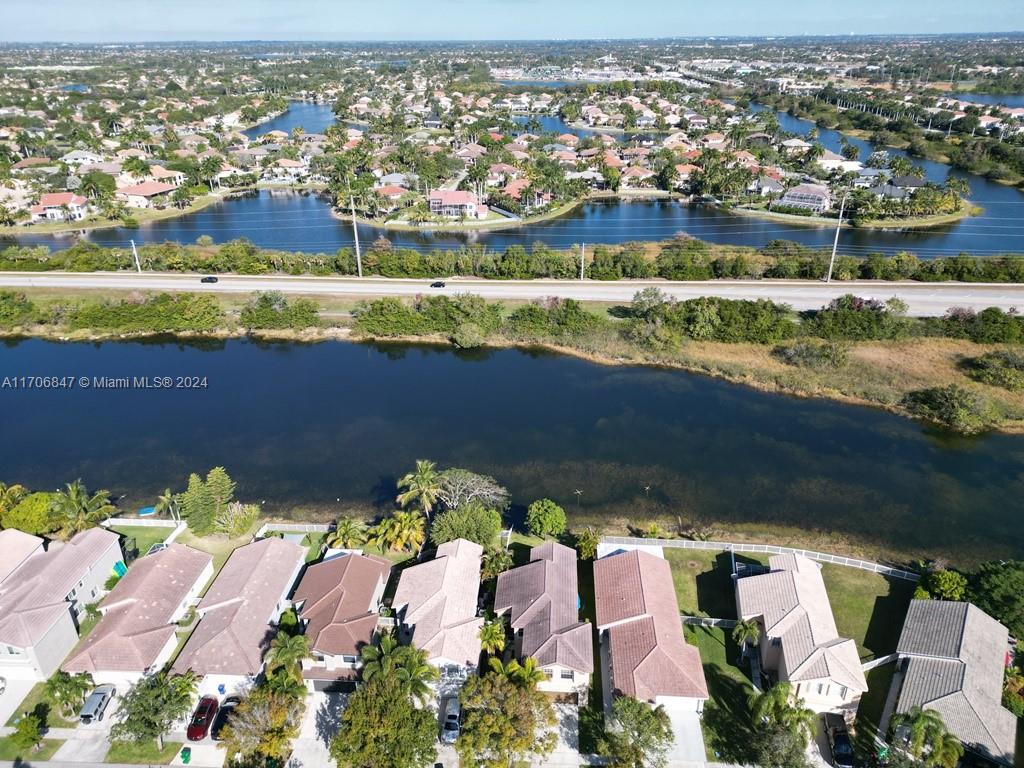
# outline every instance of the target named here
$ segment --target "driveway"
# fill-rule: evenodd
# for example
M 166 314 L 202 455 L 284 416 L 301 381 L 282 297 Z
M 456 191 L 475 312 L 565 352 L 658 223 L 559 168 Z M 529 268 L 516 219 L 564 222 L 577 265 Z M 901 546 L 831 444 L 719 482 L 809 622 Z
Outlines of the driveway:
M 5 725 L 12 716 L 17 713 L 22 702 L 35 685 L 35 680 L 22 680 L 7 678 L 6 689 L 0 697 L 0 726 Z
M 669 703 L 664 706 L 671 721 L 674 737 L 674 743 L 667 755 L 667 765 L 673 768 L 700 768 L 706 763 L 706 755 L 701 726 L 700 715 L 688 707 L 676 706 Z
M 579 752 L 579 715 L 577 706 L 569 704 L 556 704 L 554 708 L 558 719 L 556 727 L 557 743 L 552 753 L 544 760 L 533 765 L 555 768 L 575 767 L 581 764 Z
M 183 746 L 191 746 L 191 756 L 189 765 L 198 768 L 219 768 L 223 765 L 226 754 L 225 750 L 216 743 L 211 740 L 209 742 L 191 743 Z M 183 765 L 180 748 L 170 765 Z
M 64 742 L 54 755 L 51 761 L 58 762 L 102 763 L 110 747 L 109 734 L 104 732 L 85 732 Z
M 335 693 L 313 692 L 307 699 L 307 705 L 298 737 L 293 742 L 293 752 L 289 764 L 290 768 L 298 768 L 302 766 L 309 768 L 335 768 L 328 750 L 329 742 L 337 732 L 340 724 L 340 717 L 347 700 L 347 694 Z

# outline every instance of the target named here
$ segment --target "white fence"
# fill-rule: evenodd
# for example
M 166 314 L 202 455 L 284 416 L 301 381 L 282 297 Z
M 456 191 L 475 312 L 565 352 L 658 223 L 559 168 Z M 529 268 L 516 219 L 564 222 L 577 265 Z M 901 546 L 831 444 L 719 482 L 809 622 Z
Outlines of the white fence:
M 762 544 L 687 540 L 683 539 L 667 539 L 605 536 L 601 538 L 602 543 L 629 546 L 659 546 L 666 548 L 739 552 L 769 554 L 791 554 L 803 556 L 815 561 L 851 567 L 874 572 L 887 576 L 917 582 L 921 576 L 917 573 L 869 561 L 796 548 Z
M 268 532 L 311 533 L 326 533 L 333 530 L 333 524 L 315 524 L 293 523 L 276 523 L 270 522 L 263 525 L 258 529 L 254 536 L 255 539 L 263 538 Z
M 731 628 L 736 626 L 738 622 L 734 619 L 726 619 L 705 617 L 681 615 L 681 620 L 684 625 L 706 626 L 712 627 Z
M 134 527 L 160 527 L 172 528 L 185 524 L 172 520 L 166 519 L 131 518 L 119 517 L 103 520 L 101 525 L 105 527 L 121 526 Z

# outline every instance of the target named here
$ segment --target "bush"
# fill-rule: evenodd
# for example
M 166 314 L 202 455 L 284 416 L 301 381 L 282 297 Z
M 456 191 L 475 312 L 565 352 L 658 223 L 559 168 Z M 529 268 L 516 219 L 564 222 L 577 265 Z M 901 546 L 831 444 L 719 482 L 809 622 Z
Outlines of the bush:
M 224 316 L 215 297 L 202 295 L 176 295 L 162 293 L 151 296 L 130 298 L 121 301 L 108 301 L 85 303 L 69 312 L 68 322 L 71 328 L 134 332 L 204 331 L 216 329 L 223 324 Z
M 773 355 L 786 364 L 801 367 L 815 369 L 832 369 L 842 367 L 847 361 L 848 355 L 846 347 L 834 342 L 819 342 L 806 340 L 779 346 L 773 350 Z
M 33 303 L 22 293 L 16 293 L 12 291 L 0 291 L 0 328 L 10 328 L 24 324 L 32 320 L 36 309 Z
M 566 514 L 563 508 L 551 500 L 546 498 L 535 501 L 528 506 L 526 521 L 529 532 L 536 536 L 558 536 L 566 530 Z
M 967 375 L 979 382 L 1004 388 L 1013 391 L 1019 391 L 1024 390 L 1024 353 L 1017 351 L 1010 351 L 1006 350 L 987 353 L 979 357 L 968 360 L 965 364 Z
M 983 396 L 954 384 L 942 387 L 935 387 L 908 393 L 901 403 L 911 414 L 940 424 L 962 434 L 972 434 L 980 432 L 992 426 L 998 417 L 992 404 Z
M 451 340 L 457 346 L 464 349 L 479 347 L 484 343 L 485 337 L 480 328 L 474 323 L 463 323 L 456 331 L 453 335 Z
M 825 339 L 862 340 L 875 340 L 894 339 L 905 335 L 908 327 L 906 320 L 896 312 L 890 310 L 885 303 L 871 299 L 865 299 L 849 294 L 836 299 L 813 315 L 809 326 L 812 333 Z
M 316 303 L 308 299 L 298 299 L 290 303 L 280 291 L 259 292 L 250 299 L 240 313 L 240 322 L 244 327 L 252 329 L 302 329 L 318 326 L 319 308 Z
M 437 515 L 431 527 L 430 538 L 435 546 L 460 538 L 475 542 L 486 548 L 494 544 L 502 528 L 502 518 L 499 511 L 470 503 Z
M 16 528 L 28 534 L 39 535 L 50 533 L 57 530 L 60 526 L 53 516 L 52 510 L 56 494 L 45 492 L 37 492 L 28 495 L 12 508 L 5 512 L 1 520 L 3 528 Z

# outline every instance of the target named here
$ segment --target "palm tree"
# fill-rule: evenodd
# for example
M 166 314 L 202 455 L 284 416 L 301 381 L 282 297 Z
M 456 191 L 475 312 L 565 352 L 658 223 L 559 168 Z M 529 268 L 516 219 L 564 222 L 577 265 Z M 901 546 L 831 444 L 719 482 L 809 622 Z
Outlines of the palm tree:
M 178 509 L 178 503 L 177 496 L 172 492 L 170 488 L 166 488 L 163 493 L 158 496 L 157 502 L 154 506 L 154 510 L 156 514 L 161 514 L 168 513 L 171 517 L 175 517 Z
M 521 687 L 535 687 L 538 683 L 546 678 L 545 672 L 538 667 L 536 660 L 532 657 L 527 657 L 521 665 L 515 658 L 504 664 L 498 657 L 490 657 L 489 666 L 493 673 L 502 675 Z
M 425 542 L 426 520 L 419 512 L 411 512 L 397 511 L 389 518 L 384 519 L 373 529 L 371 541 L 382 550 L 416 550 Z
M 913 757 L 918 758 L 928 749 L 941 742 L 942 738 L 947 732 L 946 726 L 940 714 L 936 710 L 914 707 L 909 712 L 896 714 L 892 720 L 892 730 L 906 729 L 907 734 L 906 738 L 908 749 Z
M 394 671 L 395 678 L 399 681 L 402 687 L 413 699 L 421 704 L 430 698 L 432 691 L 430 683 L 438 679 L 439 675 L 437 668 L 428 663 L 428 656 L 426 651 L 410 646 L 401 646 L 397 651 L 396 655 L 397 665 Z
M 79 708 L 87 695 L 94 688 L 94 682 L 90 674 L 86 672 L 72 674 L 59 670 L 45 682 L 45 695 L 47 699 L 58 706 L 65 717 L 70 719 Z
M 268 675 L 266 681 L 267 689 L 274 694 L 287 699 L 302 699 L 306 694 L 306 687 L 303 681 L 283 668 L 278 668 Z
M 378 675 L 387 676 L 391 674 L 399 660 L 398 650 L 400 646 L 396 637 L 391 631 L 381 635 L 378 645 L 366 645 L 361 649 L 362 672 L 362 679 L 367 681 Z
M 926 763 L 935 768 L 956 768 L 964 753 L 963 745 L 957 737 L 947 732 L 936 737 L 926 758 Z
M 290 635 L 282 630 L 278 632 L 272 642 L 267 655 L 267 666 L 269 670 L 283 669 L 286 674 L 297 676 L 301 675 L 301 662 L 310 655 L 309 640 L 305 635 Z
M 744 649 L 747 643 L 754 645 L 760 640 L 760 627 L 756 620 L 750 619 L 746 619 L 737 623 L 732 632 L 732 639 L 741 647 L 741 651 Z
M 805 742 L 813 738 L 816 731 L 818 716 L 814 711 L 803 706 L 803 700 L 796 696 L 790 684 L 786 682 L 782 682 L 755 697 L 751 705 L 752 722 L 755 728 L 763 724 L 778 726 L 798 734 Z
M 494 620 L 487 622 L 481 627 L 479 634 L 482 649 L 485 653 L 492 654 L 496 654 L 504 650 L 506 643 L 506 631 L 504 621 L 500 616 Z
M 61 523 L 61 528 L 65 535 L 70 536 L 94 526 L 101 520 L 110 516 L 116 510 L 109 499 L 109 491 L 101 490 L 91 495 L 80 479 L 76 479 L 74 482 L 67 484 L 65 490 L 58 493 L 54 501 L 54 513 Z
M 221 169 L 221 159 L 212 155 L 205 158 L 200 162 L 198 171 L 202 180 L 207 182 L 211 192 L 213 191 L 214 181 Z
M 28 490 L 24 486 L 17 484 L 10 485 L 0 482 L 0 514 L 14 507 L 28 494 Z
M 341 517 L 337 521 L 333 530 L 328 535 L 326 539 L 327 546 L 331 548 L 349 548 L 358 546 L 364 542 L 366 537 L 366 526 L 361 522 L 351 517 Z
M 512 567 L 513 561 L 511 553 L 503 547 L 499 546 L 488 549 L 484 554 L 481 575 L 486 580 L 493 579 L 505 571 L 509 570 Z
M 396 502 L 404 508 L 415 502 L 419 504 L 428 520 L 437 501 L 441 488 L 441 474 L 437 472 L 435 463 L 427 460 L 417 460 L 415 470 L 403 476 L 397 483 L 399 490 L 406 489 L 397 496 Z

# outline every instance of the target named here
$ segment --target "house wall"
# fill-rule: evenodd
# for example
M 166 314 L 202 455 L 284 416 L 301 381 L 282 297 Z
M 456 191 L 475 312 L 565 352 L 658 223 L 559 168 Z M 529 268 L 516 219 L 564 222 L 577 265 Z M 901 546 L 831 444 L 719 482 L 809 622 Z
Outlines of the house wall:
M 704 704 L 706 700 L 701 698 L 666 696 L 660 696 L 655 698 L 655 705 L 664 704 L 666 708 L 678 712 L 693 712 L 699 714 L 703 712 Z
M 581 688 L 589 687 L 590 675 L 557 665 L 548 665 L 541 668 L 548 675 L 547 679 L 538 683 L 538 689 L 549 692 L 568 693 Z M 563 672 L 570 677 L 562 677 Z
M 802 698 L 806 707 L 818 713 L 833 712 L 843 714 L 855 715 L 861 694 L 853 690 L 844 688 L 828 678 L 818 680 L 804 681 L 794 685 L 795 694 Z
M 33 648 L 29 650 L 35 661 L 35 667 L 40 679 L 47 679 L 55 672 L 77 643 L 79 638 L 76 624 L 70 610 L 62 613 L 60 617 Z
M 177 623 L 184 617 L 190 606 L 194 604 L 202 590 L 212 577 L 214 570 L 213 564 L 211 560 L 203 570 L 185 597 L 177 607 L 171 618 L 169 623 Z
M 123 562 L 123 556 L 119 542 L 115 540 L 108 549 L 93 562 L 73 590 L 74 598 L 70 592 L 68 598 L 72 603 L 72 608 L 76 615 L 81 615 L 86 605 L 94 603 L 105 594 L 104 584 L 113 573 L 114 563 Z

